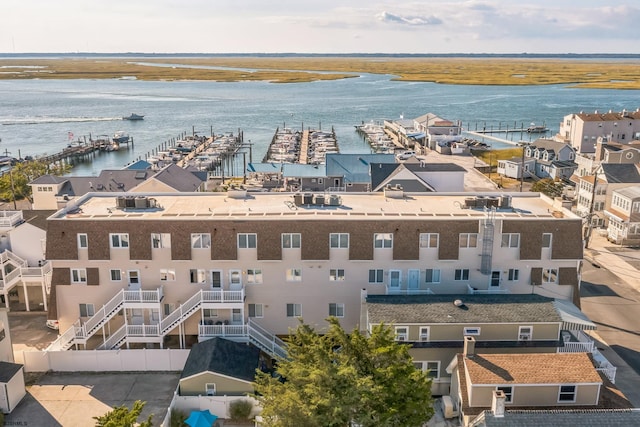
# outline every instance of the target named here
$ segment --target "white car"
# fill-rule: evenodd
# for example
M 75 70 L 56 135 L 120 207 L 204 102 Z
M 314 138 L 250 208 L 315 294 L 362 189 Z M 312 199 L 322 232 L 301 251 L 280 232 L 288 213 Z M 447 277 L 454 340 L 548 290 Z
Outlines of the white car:
M 396 156 L 398 160 L 406 160 L 416 155 L 416 152 L 414 151 L 405 151 L 403 152 L 396 155 Z
M 56 331 L 59 330 L 59 325 L 58 320 L 47 320 L 46 322 L 46 326 L 51 329 Z

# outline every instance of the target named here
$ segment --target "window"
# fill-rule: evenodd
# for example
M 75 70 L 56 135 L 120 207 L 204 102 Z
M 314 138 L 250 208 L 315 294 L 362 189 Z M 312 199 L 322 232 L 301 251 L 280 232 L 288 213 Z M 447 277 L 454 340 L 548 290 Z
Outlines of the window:
M 286 281 L 293 281 L 297 282 L 301 281 L 301 269 L 297 268 L 291 268 L 293 269 L 288 269 L 286 272 Z
M 419 340 L 423 342 L 428 342 L 429 340 L 430 333 L 430 329 L 427 325 L 427 327 L 420 327 L 420 331 Z
M 77 234 L 78 249 L 79 248 L 88 248 L 88 235 L 83 233 L 79 233 L 81 234 Z
M 511 386 L 499 386 L 495 389 L 503 392 L 505 396 L 505 403 L 512 403 L 513 401 L 513 387 Z
M 462 248 L 473 248 L 477 247 L 477 233 L 460 233 L 459 238 L 459 247 Z
M 332 281 L 344 281 L 345 279 L 345 270 L 343 269 L 330 269 L 330 275 L 329 280 Z
M 465 327 L 463 333 L 463 335 L 468 336 L 479 336 L 480 334 L 480 327 Z
M 549 248 L 551 247 L 552 239 L 552 233 L 543 233 L 542 238 L 542 248 Z
M 520 237 L 519 233 L 503 233 L 502 236 L 501 247 L 516 248 L 519 246 L 519 237 Z
M 211 247 L 211 238 L 209 233 L 192 233 L 191 236 L 191 247 L 194 249 L 206 249 Z
M 214 383 L 206 383 L 205 386 L 205 391 L 207 396 L 215 396 L 216 394 L 216 384 Z
M 558 282 L 558 278 L 557 269 L 543 269 L 542 274 L 542 282 L 545 283 L 556 283 Z
M 152 233 L 151 236 L 152 248 L 154 249 L 171 248 L 171 235 L 168 233 Z
M 238 236 L 238 249 L 255 249 L 257 246 L 257 234 L 253 233 L 239 233 Z
M 94 305 L 89 303 L 83 303 L 79 304 L 80 317 L 91 317 L 95 314 L 94 309 Z
M 86 269 L 71 269 L 71 282 L 74 283 L 85 283 L 87 282 L 87 278 Z
M 160 272 L 160 280 L 163 281 L 175 281 L 176 277 L 176 275 L 175 270 L 171 269 L 161 269 Z
M 211 276 L 211 284 L 212 288 L 221 288 L 222 286 L 222 271 L 218 270 L 213 270 L 210 272 Z
M 122 277 L 121 270 L 117 269 L 111 269 L 110 272 L 111 281 L 121 281 L 122 279 Z
M 561 385 L 559 391 L 558 402 L 575 402 L 576 398 L 576 386 L 574 385 Z
M 454 280 L 459 281 L 464 281 L 469 280 L 469 269 L 456 269 L 454 275 Z
M 344 317 L 344 304 L 342 303 L 330 303 L 329 306 L 329 316 L 337 317 L 340 318 Z
M 349 247 L 349 233 L 330 233 L 330 248 L 345 249 Z
M 370 269 L 369 272 L 369 277 L 368 282 L 371 283 L 383 283 L 384 279 L 384 270 L 380 269 Z
M 175 309 L 175 305 L 172 303 L 164 303 L 163 306 L 163 312 L 165 316 L 167 316 L 172 313 Z
M 203 317 L 206 319 L 210 319 L 218 317 L 218 310 L 216 309 L 203 309 Z
M 287 304 L 286 305 L 286 311 L 287 317 L 299 317 L 303 314 L 301 314 L 302 310 L 302 304 L 289 303 Z
M 110 233 L 111 248 L 125 248 L 129 247 L 129 235 L 126 233 Z
M 425 272 L 425 283 L 440 283 L 440 279 L 441 273 L 439 269 L 426 269 Z
M 437 233 L 420 233 L 419 240 L 419 244 L 420 248 L 437 248 L 439 243 L 439 234 Z
M 427 372 L 427 376 L 430 378 L 437 379 L 439 378 L 440 365 L 440 361 L 428 361 L 423 365 Z
M 248 305 L 249 313 L 249 317 L 252 318 L 263 318 L 263 304 L 255 303 Z
M 190 283 L 195 284 L 202 284 L 206 283 L 206 274 L 204 269 L 190 269 Z
M 511 281 L 518 281 L 519 277 L 519 270 L 517 269 L 509 269 L 508 272 L 508 280 Z
M 247 283 L 252 284 L 258 284 L 262 283 L 262 273 L 261 269 L 247 269 Z
M 374 234 L 374 248 L 392 248 L 393 235 L 390 233 L 378 233 Z
M 521 326 L 519 327 L 518 340 L 521 341 L 528 341 L 532 340 L 532 326 Z
M 282 236 L 282 249 L 300 248 L 301 246 L 301 234 L 297 233 L 283 233 Z
M 407 341 L 408 339 L 408 327 L 404 326 L 400 326 L 402 327 L 395 327 L 395 340 L 398 341 Z

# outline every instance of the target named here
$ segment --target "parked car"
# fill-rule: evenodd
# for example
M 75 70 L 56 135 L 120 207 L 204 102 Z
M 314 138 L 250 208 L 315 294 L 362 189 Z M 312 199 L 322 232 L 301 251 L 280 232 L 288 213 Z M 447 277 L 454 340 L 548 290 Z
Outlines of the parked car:
M 397 154 L 396 157 L 399 160 L 406 160 L 416 155 L 416 152 L 414 151 L 404 151 L 404 152 Z
M 53 330 L 59 330 L 59 324 L 58 320 L 53 320 L 49 319 L 47 320 L 46 321 L 46 326 L 49 328 Z

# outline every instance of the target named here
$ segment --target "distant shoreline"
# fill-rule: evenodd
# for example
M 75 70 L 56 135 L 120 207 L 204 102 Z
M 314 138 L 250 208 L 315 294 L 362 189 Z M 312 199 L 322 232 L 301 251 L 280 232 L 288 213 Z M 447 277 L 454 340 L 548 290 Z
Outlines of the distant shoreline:
M 239 54 L 235 55 L 177 54 L 99 54 L 50 54 L 39 57 L 16 54 L 10 58 L 0 56 L 0 80 L 49 79 L 110 79 L 158 81 L 208 81 L 225 82 L 264 81 L 272 83 L 301 83 L 352 78 L 364 74 L 390 75 L 392 80 L 411 82 L 430 82 L 439 84 L 506 86 L 563 85 L 580 88 L 600 89 L 640 90 L 640 54 L 615 55 L 611 54 L 593 54 L 589 55 L 567 54 L 553 56 L 538 54 L 513 54 L 508 56 L 495 54 L 468 54 L 464 56 L 432 55 L 414 55 L 410 56 L 362 54 L 357 56 L 342 54 L 325 55 L 317 54 Z

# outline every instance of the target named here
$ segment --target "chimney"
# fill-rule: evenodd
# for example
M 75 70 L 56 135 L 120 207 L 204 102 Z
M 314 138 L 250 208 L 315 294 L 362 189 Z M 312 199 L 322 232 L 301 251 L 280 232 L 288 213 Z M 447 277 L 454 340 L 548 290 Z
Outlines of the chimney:
M 505 406 L 506 396 L 502 390 L 493 390 L 491 409 L 495 418 L 500 418 L 504 417 Z
M 475 354 L 475 338 L 472 336 L 464 336 L 464 340 L 463 355 L 466 357 L 472 358 Z

